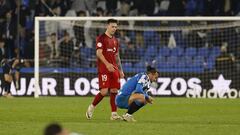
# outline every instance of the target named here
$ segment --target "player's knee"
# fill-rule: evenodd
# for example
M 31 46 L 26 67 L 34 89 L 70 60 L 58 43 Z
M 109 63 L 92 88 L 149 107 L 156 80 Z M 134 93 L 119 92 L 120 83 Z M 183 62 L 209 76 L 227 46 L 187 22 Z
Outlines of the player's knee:
M 102 96 L 106 96 L 108 93 L 108 89 L 101 89 L 100 93 L 101 93 Z
M 5 76 L 5 81 L 8 82 L 12 82 L 12 77 L 8 75 Z
M 145 98 L 143 94 L 139 94 L 137 93 L 133 96 L 137 97 L 135 98 L 138 99 L 142 101 L 145 101 Z
M 118 89 L 110 89 L 110 92 L 113 93 L 118 93 Z
M 130 103 L 131 103 L 135 101 L 137 101 L 137 102 L 145 104 L 146 102 L 144 95 L 140 94 L 134 94 L 130 97 L 129 102 Z
M 146 102 L 144 97 L 137 99 L 138 102 L 145 103 Z

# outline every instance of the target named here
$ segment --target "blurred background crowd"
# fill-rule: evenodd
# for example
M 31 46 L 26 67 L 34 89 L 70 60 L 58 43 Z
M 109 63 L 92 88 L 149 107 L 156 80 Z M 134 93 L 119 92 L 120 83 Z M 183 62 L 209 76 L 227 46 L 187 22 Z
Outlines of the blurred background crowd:
M 33 60 L 34 56 L 34 17 L 37 16 L 236 16 L 240 15 L 240 2 L 237 0 L 0 0 L 0 61 L 4 58 L 10 59 L 15 57 L 19 57 L 25 59 Z M 230 63 L 239 59 L 239 27 L 234 28 L 193 31 L 157 32 L 138 29 L 134 31 L 123 30 L 119 30 L 117 34 L 121 47 L 121 54 L 125 68 L 130 70 L 135 67 L 136 68 L 143 66 L 147 62 L 152 62 L 160 68 L 167 69 L 172 68 L 179 71 L 181 68 L 184 73 L 186 68 L 193 68 L 193 71 L 213 70 L 217 64 L 217 57 L 222 56 L 229 58 Z M 40 40 L 40 58 L 51 59 L 50 64 L 54 66 L 79 67 L 95 67 L 95 39 L 97 35 L 102 33 L 105 29 L 94 29 L 94 34 L 83 34 L 87 31 L 83 27 L 86 22 L 75 22 L 80 23 L 73 26 L 71 30 L 64 28 L 59 31 L 48 31 L 48 26 L 44 23 L 40 24 L 45 29 L 40 32 L 40 36 L 44 35 L 45 39 Z M 133 25 L 142 27 L 161 26 L 188 26 L 192 27 L 195 23 L 183 22 L 158 22 L 154 24 L 150 22 L 140 22 Z M 130 27 L 129 22 L 120 22 L 120 24 Z M 201 22 L 201 25 L 209 25 L 209 22 Z M 192 67 L 188 67 L 188 62 L 196 64 L 191 64 Z

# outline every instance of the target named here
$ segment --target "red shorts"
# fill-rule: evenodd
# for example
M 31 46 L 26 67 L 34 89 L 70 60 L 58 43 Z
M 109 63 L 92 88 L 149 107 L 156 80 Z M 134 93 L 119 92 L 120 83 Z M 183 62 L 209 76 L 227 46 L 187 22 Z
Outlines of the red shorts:
M 115 70 L 115 72 L 101 73 L 98 74 L 99 84 L 99 88 L 100 90 L 104 88 L 109 88 L 109 89 L 113 88 L 120 89 L 120 74 L 118 70 Z

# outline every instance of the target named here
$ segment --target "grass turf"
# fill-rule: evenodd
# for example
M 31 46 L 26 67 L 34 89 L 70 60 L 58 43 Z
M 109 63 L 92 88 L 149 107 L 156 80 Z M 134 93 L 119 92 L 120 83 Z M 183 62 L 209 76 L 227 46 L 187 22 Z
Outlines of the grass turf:
M 41 97 L 38 99 L 30 98 L 21 98 L 7 99 L 0 97 L 0 135 L 41 135 L 44 128 L 48 123 L 54 122 L 58 122 L 71 131 L 72 131 L 86 135 L 163 135 L 224 135 L 240 135 L 240 99 L 197 99 L 175 98 L 155 98 L 154 104 L 145 106 L 138 112 L 134 116 L 137 121 L 136 123 L 129 123 L 122 121 L 110 121 L 110 111 L 109 98 L 105 98 L 96 109 L 92 120 L 86 120 L 85 116 L 85 112 L 90 102 L 92 101 L 93 97 Z M 122 114 L 126 111 L 118 109 L 119 114 Z

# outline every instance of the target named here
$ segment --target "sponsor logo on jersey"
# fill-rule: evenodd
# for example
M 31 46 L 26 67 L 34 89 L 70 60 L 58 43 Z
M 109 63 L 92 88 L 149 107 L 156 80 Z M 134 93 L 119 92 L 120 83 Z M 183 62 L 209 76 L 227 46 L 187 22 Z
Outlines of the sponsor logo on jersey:
M 109 48 L 108 47 L 107 52 L 116 52 L 116 48 L 115 47 L 113 48 Z

